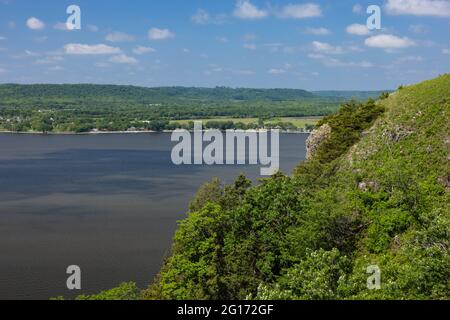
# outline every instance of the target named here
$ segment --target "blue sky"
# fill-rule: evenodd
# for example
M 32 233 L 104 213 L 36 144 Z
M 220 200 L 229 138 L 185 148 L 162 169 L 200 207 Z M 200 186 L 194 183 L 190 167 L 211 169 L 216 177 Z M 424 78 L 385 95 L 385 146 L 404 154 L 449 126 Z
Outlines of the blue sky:
M 450 1 L 446 0 L 297 1 L 293 0 L 266 1 L 252 0 L 135 0 L 131 1 L 85 0 L 0 0 L 0 83 L 91 83 L 128 84 L 144 86 L 182 86 L 281 87 L 314 90 L 371 90 L 395 88 L 401 84 L 415 83 L 450 71 Z M 81 30 L 65 30 L 66 8 L 73 3 L 81 8 Z M 379 5 L 382 10 L 382 30 L 369 31 L 366 26 L 368 5 Z

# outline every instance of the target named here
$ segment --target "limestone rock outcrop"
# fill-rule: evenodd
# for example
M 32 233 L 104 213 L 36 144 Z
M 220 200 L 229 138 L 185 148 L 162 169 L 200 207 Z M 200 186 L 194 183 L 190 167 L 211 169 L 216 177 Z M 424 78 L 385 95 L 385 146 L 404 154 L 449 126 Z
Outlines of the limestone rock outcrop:
M 314 155 L 322 143 L 330 136 L 332 129 L 328 124 L 326 124 L 312 131 L 311 135 L 309 137 L 306 142 L 307 152 L 306 158 L 311 159 Z

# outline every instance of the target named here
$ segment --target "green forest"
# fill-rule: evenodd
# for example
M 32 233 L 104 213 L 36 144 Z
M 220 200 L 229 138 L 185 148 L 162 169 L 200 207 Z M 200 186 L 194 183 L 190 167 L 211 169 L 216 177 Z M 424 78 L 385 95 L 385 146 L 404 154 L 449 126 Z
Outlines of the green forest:
M 80 296 L 79 299 L 276 299 L 284 300 L 351 299 L 450 299 L 450 293 L 450 87 L 450 74 L 420 84 L 404 87 L 375 101 L 344 103 L 338 112 L 321 120 L 317 127 L 328 126 L 331 130 L 309 159 L 299 165 L 291 176 L 279 173 L 254 185 L 241 174 L 232 185 L 223 185 L 217 178 L 205 184 L 192 201 L 186 219 L 179 222 L 170 256 L 166 258 L 159 274 L 146 290 L 139 290 L 134 283 L 124 283 L 120 287 L 91 296 Z M 381 289 L 369 290 L 367 286 L 367 267 L 378 266 L 381 273 Z
M 27 85 L 5 84 L 0 86 L 0 130 L 13 132 L 72 133 L 83 133 L 93 131 L 157 131 L 193 128 L 193 122 L 182 123 L 177 120 L 211 119 L 208 127 L 220 129 L 255 129 L 269 126 L 275 122 L 275 127 L 287 130 L 299 129 L 289 120 L 277 121 L 276 118 L 292 118 L 329 115 L 337 111 L 341 102 L 350 97 L 361 98 L 369 95 L 378 96 L 380 92 L 365 93 L 351 92 L 340 92 L 338 98 L 328 94 L 323 96 L 302 90 L 290 89 L 234 89 L 225 87 L 209 88 L 164 87 L 160 88 L 148 88 L 129 86 L 99 85 L 84 84 L 76 85 Z M 260 120 L 249 123 L 242 119 L 255 118 Z M 220 118 L 232 118 L 234 121 L 225 121 Z

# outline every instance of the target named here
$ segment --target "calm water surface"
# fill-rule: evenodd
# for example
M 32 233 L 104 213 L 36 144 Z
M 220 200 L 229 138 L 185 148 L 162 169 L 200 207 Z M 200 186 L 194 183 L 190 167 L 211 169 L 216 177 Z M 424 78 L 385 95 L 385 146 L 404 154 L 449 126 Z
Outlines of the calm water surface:
M 146 287 L 160 269 L 164 256 L 168 253 L 178 220 L 185 218 L 188 204 L 198 188 L 206 181 L 218 176 L 229 184 L 241 171 L 254 180 L 259 177 L 259 166 L 176 166 L 171 163 L 170 154 L 174 144 L 170 140 L 170 134 L 145 134 L 69 136 L 18 135 L 0 134 L 0 299 L 47 299 L 58 295 L 73 296 L 66 288 L 66 268 L 70 265 L 79 265 L 82 269 L 82 293 L 90 293 L 114 287 L 124 281 L 136 281 L 140 287 Z M 288 173 L 305 157 L 305 134 L 282 134 L 280 140 L 281 170 Z

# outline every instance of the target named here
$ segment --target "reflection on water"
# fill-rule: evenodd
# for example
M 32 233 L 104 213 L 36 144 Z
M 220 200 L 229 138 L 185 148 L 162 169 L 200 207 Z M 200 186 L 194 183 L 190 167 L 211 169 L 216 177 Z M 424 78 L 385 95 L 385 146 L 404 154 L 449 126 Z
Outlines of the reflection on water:
M 242 171 L 253 179 L 259 178 L 260 166 L 176 166 L 171 163 L 170 156 L 172 144 L 169 134 L 146 134 L 71 136 L 0 135 L 0 299 L 44 299 L 59 295 L 72 296 L 65 287 L 67 266 L 75 264 L 81 266 L 83 292 L 95 292 L 115 286 L 124 281 L 135 281 L 142 287 L 148 285 L 160 268 L 163 259 L 168 253 L 177 221 L 184 218 L 189 201 L 200 185 L 216 176 L 229 183 Z M 305 135 L 293 135 L 283 134 L 280 138 L 281 171 L 290 173 L 297 163 L 305 157 Z

